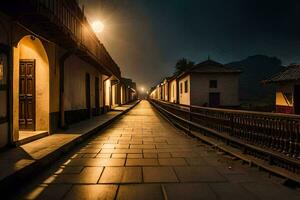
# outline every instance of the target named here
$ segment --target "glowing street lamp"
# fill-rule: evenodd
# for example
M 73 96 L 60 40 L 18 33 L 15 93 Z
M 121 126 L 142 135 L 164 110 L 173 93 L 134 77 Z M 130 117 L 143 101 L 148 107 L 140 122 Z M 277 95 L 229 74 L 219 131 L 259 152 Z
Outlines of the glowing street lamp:
M 91 26 L 92 26 L 92 28 L 95 33 L 99 33 L 103 32 L 104 28 L 104 25 L 101 21 L 97 20 L 98 21 L 94 21 Z

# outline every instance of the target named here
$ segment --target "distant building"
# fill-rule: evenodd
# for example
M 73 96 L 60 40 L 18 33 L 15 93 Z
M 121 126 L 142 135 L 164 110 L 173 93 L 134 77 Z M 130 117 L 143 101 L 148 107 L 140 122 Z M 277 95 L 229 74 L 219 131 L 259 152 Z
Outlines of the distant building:
M 279 73 L 270 78 L 270 79 L 263 81 L 263 83 L 269 84 L 273 83 L 277 85 L 276 94 L 276 112 L 280 113 L 293 114 L 300 114 L 300 65 L 298 64 L 294 64 L 289 66 L 285 69 Z
M 177 92 L 178 94 L 177 87 L 178 89 L 177 82 L 177 77 L 175 74 L 173 77 L 169 78 L 169 88 L 168 92 L 169 96 L 169 102 L 174 103 L 178 103 Z
M 156 89 L 166 91 L 165 88 L 167 85 L 168 89 L 167 91 L 169 93 L 162 92 L 163 99 L 159 94 L 156 99 L 187 105 L 207 106 L 214 107 L 230 107 L 239 106 L 239 78 L 241 71 L 239 70 L 233 69 L 221 64 L 211 60 L 207 60 L 207 61 L 200 63 L 189 69 L 185 71 L 180 74 L 164 80 L 161 84 L 158 85 Z M 156 90 L 153 90 L 150 96 L 155 96 Z
M 221 64 L 211 60 L 206 61 L 198 64 L 178 76 L 179 88 L 179 103 L 189 105 L 208 106 L 212 107 L 225 106 L 239 106 L 239 76 L 241 72 L 240 70 L 232 69 Z

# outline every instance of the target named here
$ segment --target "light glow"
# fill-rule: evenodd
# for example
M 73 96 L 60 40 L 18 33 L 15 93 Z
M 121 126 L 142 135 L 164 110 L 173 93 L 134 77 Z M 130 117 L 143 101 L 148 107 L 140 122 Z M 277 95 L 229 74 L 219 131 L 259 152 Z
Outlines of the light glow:
M 92 24 L 92 29 L 93 29 L 95 33 L 99 33 L 103 32 L 104 28 L 104 25 L 101 21 L 97 20 L 98 21 L 94 21 Z

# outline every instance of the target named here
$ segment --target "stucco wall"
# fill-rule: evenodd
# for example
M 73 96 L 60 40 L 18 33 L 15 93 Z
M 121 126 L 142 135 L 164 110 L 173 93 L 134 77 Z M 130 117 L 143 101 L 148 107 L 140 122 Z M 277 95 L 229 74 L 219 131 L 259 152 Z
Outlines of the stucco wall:
M 168 85 L 168 82 L 165 82 L 163 88 L 164 86 L 164 100 L 167 101 L 168 101 L 169 92 L 168 87 L 169 83 Z
M 209 93 L 212 92 L 220 93 L 220 105 L 225 106 L 238 106 L 239 104 L 239 74 L 195 74 L 195 73 L 191 75 L 191 105 L 195 105 L 202 106 L 209 103 Z M 212 80 L 217 80 L 217 88 L 210 88 L 209 84 L 211 79 Z
M 7 17 L 1 13 L 0 14 L 0 43 L 2 44 L 9 45 L 9 37 L 10 33 L 8 21 Z M 7 116 L 7 109 L 8 105 L 7 98 L 8 93 L 7 90 L 0 90 L 0 118 L 6 118 Z M 0 148 L 3 147 L 9 143 L 8 121 L 0 124 Z M 3 72 L 3 76 L 1 81 L 0 79 L 0 85 L 6 85 L 7 81 L 7 69 L 8 71 L 7 61 L 11 58 L 7 58 L 3 53 L 2 55 L 0 51 L 0 55 L 2 58 Z
M 182 104 L 186 105 L 190 105 L 190 96 L 191 98 L 190 91 L 190 75 L 186 75 L 188 76 L 182 77 L 179 81 L 179 103 Z M 189 91 L 185 92 L 184 87 L 184 83 L 187 79 L 188 85 L 188 90 Z M 180 86 L 182 83 L 182 93 L 180 93 Z
M 95 108 L 95 76 L 99 77 L 99 85 L 100 93 L 99 101 L 102 97 L 101 86 L 102 78 L 101 74 L 96 68 L 89 64 L 85 62 L 76 56 L 73 55 L 66 59 L 64 71 L 65 75 L 64 80 L 64 92 L 65 100 L 64 105 L 65 111 L 76 110 L 86 109 L 86 74 L 89 73 L 90 75 L 90 84 L 91 104 L 91 108 Z
M 109 79 L 104 82 L 105 94 L 105 106 L 110 106 L 111 102 L 111 80 Z
M 174 80 L 172 80 L 169 84 L 169 101 L 173 103 L 176 102 L 177 98 L 176 99 L 177 91 L 176 79 Z
M 118 88 L 116 84 L 112 86 L 112 107 L 114 107 L 118 105 L 117 98 L 118 96 L 117 92 L 117 88 Z

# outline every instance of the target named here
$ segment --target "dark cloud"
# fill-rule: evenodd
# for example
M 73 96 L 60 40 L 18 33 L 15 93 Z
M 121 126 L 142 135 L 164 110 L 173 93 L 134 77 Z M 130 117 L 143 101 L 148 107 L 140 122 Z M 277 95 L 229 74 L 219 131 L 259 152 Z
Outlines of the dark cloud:
M 276 1 L 265 0 L 166 0 L 80 0 L 85 6 L 86 13 L 91 20 L 102 18 L 106 24 L 106 31 L 99 37 L 120 66 L 124 75 L 133 78 L 140 84 L 150 86 L 162 77 L 171 74 L 176 60 L 181 57 L 186 57 L 197 62 L 205 59 L 208 55 L 221 62 L 228 62 L 241 59 L 254 54 L 264 54 L 277 57 L 283 60 L 283 63 L 300 62 L 300 15 L 298 11 L 300 7 L 300 2 L 295 0 Z

